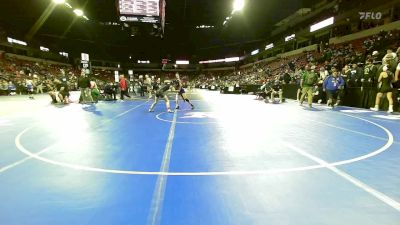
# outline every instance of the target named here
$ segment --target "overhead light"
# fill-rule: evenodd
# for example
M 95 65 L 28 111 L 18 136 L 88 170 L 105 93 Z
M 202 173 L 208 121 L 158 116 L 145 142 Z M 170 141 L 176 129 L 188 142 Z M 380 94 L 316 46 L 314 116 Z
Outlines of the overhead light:
M 259 49 L 253 51 L 252 50 L 251 55 L 255 55 L 259 53 Z
M 331 17 L 327 19 L 315 24 L 311 26 L 310 27 L 310 32 L 314 32 L 315 31 L 323 28 L 333 24 L 334 22 L 334 17 Z
M 89 61 L 89 54 L 85 53 L 81 53 L 81 60 L 85 61 Z
M 224 26 L 227 22 L 226 19 L 223 23 Z
M 69 55 L 68 53 L 64 52 L 59 52 L 60 55 L 66 57 L 70 56 Z
M 15 39 L 9 37 L 8 36 L 7 41 L 12 44 L 17 44 L 25 46 L 27 46 L 27 43 L 26 42 Z
M 78 17 L 79 15 L 79 17 L 84 15 L 83 11 L 79 9 L 76 9 L 72 11 L 77 15 Z
M 49 52 L 49 48 L 48 48 L 41 46 L 40 45 L 40 50 L 45 52 Z
M 65 3 L 65 0 L 54 0 L 52 1 L 56 4 L 61 4 Z
M 291 34 L 293 35 L 290 35 L 286 37 L 285 38 L 285 42 L 287 42 L 291 40 L 295 39 L 295 34 Z
M 176 63 L 178 65 L 188 65 L 189 63 L 189 61 L 185 60 L 177 60 Z
M 238 57 L 232 57 L 230 58 L 225 58 L 225 60 L 223 61 L 228 62 L 235 62 L 240 61 L 240 58 Z
M 275 44 L 271 43 L 267 45 L 265 49 L 266 50 L 271 49 L 275 46 L 273 45 Z
M 88 17 L 84 15 L 83 17 L 85 20 L 89 20 L 89 18 Z
M 237 12 L 235 11 L 240 11 L 244 8 L 245 2 L 244 0 L 235 0 L 233 4 L 233 13 Z
M 67 6 L 67 7 L 72 9 L 73 8 L 69 3 L 65 2 L 65 6 Z

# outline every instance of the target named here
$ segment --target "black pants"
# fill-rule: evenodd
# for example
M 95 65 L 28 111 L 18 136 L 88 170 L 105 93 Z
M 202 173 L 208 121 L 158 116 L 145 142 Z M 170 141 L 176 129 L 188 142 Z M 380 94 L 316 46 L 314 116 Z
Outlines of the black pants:
M 375 106 L 375 101 L 376 93 L 373 89 L 372 87 L 363 87 L 361 93 L 361 101 L 360 106 L 363 108 L 368 109 Z
M 120 99 L 123 100 L 125 95 L 126 96 L 130 98 L 132 97 L 128 94 L 128 90 L 121 90 L 121 92 Z
M 141 98 L 142 97 L 146 96 L 145 95 L 145 87 L 143 86 L 141 86 L 139 90 Z
M 116 92 L 114 91 L 111 91 L 103 93 L 106 95 L 107 100 L 114 99 L 112 100 L 116 100 Z

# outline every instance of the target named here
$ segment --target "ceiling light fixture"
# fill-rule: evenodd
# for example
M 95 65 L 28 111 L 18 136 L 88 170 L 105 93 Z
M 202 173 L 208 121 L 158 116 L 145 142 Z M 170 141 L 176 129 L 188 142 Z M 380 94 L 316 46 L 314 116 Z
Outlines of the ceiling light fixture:
M 71 9 L 73 8 L 69 3 L 65 2 L 64 5 Z
M 65 3 L 65 0 L 54 0 L 52 1 L 56 4 L 61 4 Z
M 238 11 L 240 11 L 244 8 L 245 2 L 244 0 L 235 0 L 233 4 L 233 12 L 231 13 L 234 13 Z
M 79 17 L 84 15 L 83 11 L 79 9 L 76 9 L 72 11 L 77 15 L 78 17 L 79 15 Z

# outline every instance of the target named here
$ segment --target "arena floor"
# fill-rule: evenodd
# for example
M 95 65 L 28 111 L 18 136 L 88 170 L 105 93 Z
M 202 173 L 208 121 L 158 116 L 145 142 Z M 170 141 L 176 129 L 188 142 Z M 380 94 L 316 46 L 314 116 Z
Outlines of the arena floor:
M 0 225 L 218 225 L 400 225 L 400 116 L 344 107 L 331 110 L 321 105 L 315 105 L 314 109 L 303 108 L 293 101 L 281 104 L 266 104 L 247 95 L 222 95 L 216 92 L 196 91 L 190 95 L 197 108 L 192 112 L 186 104 L 182 110 L 167 114 L 163 102 L 157 106 L 155 113 L 147 113 L 151 101 L 140 99 L 118 102 L 101 102 L 95 105 L 72 104 L 68 106 L 50 105 L 50 97 L 43 95 L 29 101 L 26 96 L 0 97 Z

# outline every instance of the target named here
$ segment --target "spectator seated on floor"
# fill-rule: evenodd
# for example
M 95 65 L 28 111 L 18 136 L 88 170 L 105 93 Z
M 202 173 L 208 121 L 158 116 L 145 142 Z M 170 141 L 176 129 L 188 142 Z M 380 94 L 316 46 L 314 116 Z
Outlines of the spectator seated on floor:
M 62 81 L 64 82 L 59 82 L 57 86 L 59 87 L 57 88 L 59 92 L 58 91 L 58 96 L 61 102 L 65 104 L 69 104 L 70 102 L 69 96 L 70 98 L 70 96 L 68 84 L 66 81 Z
M 17 88 L 16 87 L 11 80 L 8 85 L 8 95 L 12 95 L 12 96 L 16 95 Z
M 267 96 L 269 96 L 271 92 L 271 86 L 268 80 L 266 81 L 265 81 L 263 85 L 260 87 L 259 92 L 257 92 L 256 100 L 260 100 L 267 99 Z
M 280 81 L 279 80 L 275 80 L 275 81 L 271 87 L 271 102 L 274 103 L 282 103 L 284 101 L 283 96 L 283 89 Z M 276 96 L 280 97 L 278 98 L 280 99 L 276 100 Z
M 110 82 L 105 85 L 104 90 L 105 100 L 116 100 L 116 98 L 117 86 L 114 84 Z
M 58 94 L 58 93 L 57 89 L 56 84 L 60 82 L 58 80 L 54 80 L 52 83 L 51 80 L 48 84 L 48 93 L 52 100 L 52 104 L 55 104 L 59 102 L 57 98 Z

